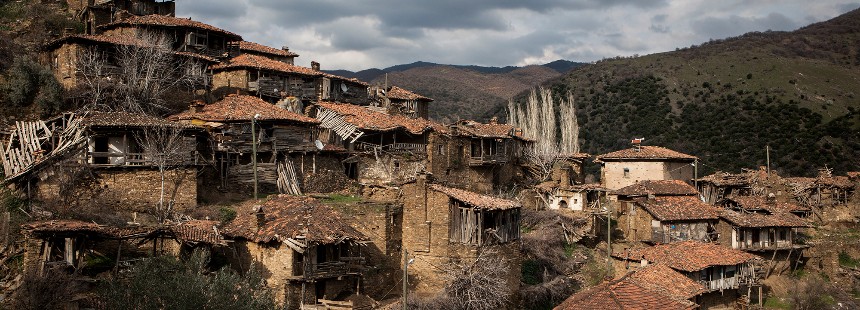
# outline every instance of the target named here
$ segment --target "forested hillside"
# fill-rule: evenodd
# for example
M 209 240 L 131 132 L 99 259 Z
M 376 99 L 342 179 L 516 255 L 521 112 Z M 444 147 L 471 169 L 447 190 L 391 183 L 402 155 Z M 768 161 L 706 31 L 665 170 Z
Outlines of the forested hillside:
M 860 55 L 860 11 L 856 10 L 828 21 L 808 26 L 792 32 L 749 33 L 739 37 L 717 40 L 675 51 L 633 58 L 608 59 L 573 71 L 566 76 L 547 83 L 560 96 L 571 90 L 575 97 L 582 131 L 580 135 L 584 151 L 596 154 L 627 147 L 631 137 L 646 137 L 646 144 L 661 145 L 699 156 L 703 162 L 702 173 L 717 170 L 734 171 L 766 164 L 766 146 L 770 145 L 772 166 L 782 174 L 809 175 L 825 165 L 840 173 L 857 168 L 860 163 Z M 504 108 L 500 106 L 488 115 L 504 116 Z M 525 101 L 521 95 L 516 101 Z

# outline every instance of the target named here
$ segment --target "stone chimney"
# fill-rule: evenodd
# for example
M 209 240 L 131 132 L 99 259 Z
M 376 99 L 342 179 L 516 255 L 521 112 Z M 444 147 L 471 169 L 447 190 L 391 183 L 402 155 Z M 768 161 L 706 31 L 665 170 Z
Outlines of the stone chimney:
M 766 198 L 766 202 L 769 204 L 772 204 L 776 202 L 776 195 L 773 193 L 769 193 Z
M 199 113 L 203 112 L 203 109 L 205 105 L 203 101 L 201 100 L 195 100 L 191 102 L 190 108 L 193 113 Z
M 282 46 L 281 49 L 286 52 L 289 52 L 289 47 L 285 46 Z
M 311 68 L 316 71 L 320 71 L 321 66 L 319 62 L 313 61 L 311 63 Z
M 252 213 L 254 214 L 256 218 L 255 225 L 258 230 L 262 228 L 265 224 L 266 223 L 265 218 L 265 214 L 262 206 L 260 205 L 254 205 L 252 209 Z
M 631 142 L 633 146 L 634 151 L 638 152 L 641 151 L 641 144 L 643 140 L 644 142 L 644 138 L 635 138 L 631 140 Z
M 493 124 L 494 125 L 498 124 L 498 118 L 499 117 L 495 116 L 493 117 L 489 120 L 489 124 Z

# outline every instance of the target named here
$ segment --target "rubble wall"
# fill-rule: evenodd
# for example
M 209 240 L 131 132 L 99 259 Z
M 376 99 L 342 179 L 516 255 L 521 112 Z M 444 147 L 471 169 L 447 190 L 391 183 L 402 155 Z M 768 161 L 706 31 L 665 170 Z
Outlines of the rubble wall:
M 64 195 L 66 199 L 74 195 L 77 204 L 92 204 L 101 208 L 112 208 L 117 211 L 126 211 L 146 213 L 153 212 L 161 197 L 161 175 L 157 170 L 131 169 L 98 169 L 93 171 L 95 177 L 93 186 L 76 188 L 73 193 L 67 193 L 61 194 L 61 178 L 49 178 L 37 184 L 37 199 L 47 204 L 63 202 Z M 194 209 L 197 205 L 197 180 L 196 169 L 190 168 L 181 168 L 165 172 L 165 205 L 169 200 L 174 200 L 174 210 L 181 213 Z M 93 188 L 97 188 L 99 193 L 92 193 Z
M 233 268 L 243 272 L 249 270 L 252 266 L 258 270 L 266 281 L 267 286 L 274 290 L 276 300 L 280 303 L 284 303 L 298 305 L 298 300 L 286 300 L 287 292 L 287 278 L 294 275 L 294 251 L 288 247 L 280 244 L 265 245 L 243 240 L 238 240 L 232 243 L 232 254 L 228 249 L 228 258 Z M 291 297 L 299 298 L 299 295 L 291 295 Z
M 643 180 L 675 180 L 673 179 L 688 181 L 693 178 L 693 168 L 690 163 L 653 161 L 626 161 L 622 162 L 606 161 L 602 168 L 602 182 L 605 187 L 610 190 L 616 190 Z M 628 172 L 625 177 L 624 168 L 628 168 Z
M 378 185 L 401 184 L 414 180 L 416 175 L 426 170 L 426 161 L 423 155 L 386 154 L 380 154 L 376 156 L 371 155 L 362 155 L 358 160 L 358 179 L 361 184 L 368 185 Z
M 402 207 L 398 205 L 384 203 L 386 204 L 365 204 L 350 206 L 340 212 L 349 218 L 352 226 L 370 239 L 367 245 L 360 247 L 361 253 L 365 258 L 368 266 L 373 266 L 366 270 L 362 276 L 362 293 L 378 300 L 385 299 L 385 295 L 391 293 L 389 285 L 380 285 L 402 277 L 401 256 L 400 248 L 401 244 L 401 237 Z

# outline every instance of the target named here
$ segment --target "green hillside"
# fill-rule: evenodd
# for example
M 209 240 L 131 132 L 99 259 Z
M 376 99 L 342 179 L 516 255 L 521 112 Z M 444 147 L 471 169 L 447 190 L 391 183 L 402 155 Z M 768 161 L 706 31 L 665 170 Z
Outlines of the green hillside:
M 570 90 L 575 94 L 584 152 L 597 154 L 628 147 L 630 138 L 646 137 L 646 144 L 661 145 L 699 156 L 705 164 L 703 174 L 715 170 L 734 171 L 766 164 L 765 147 L 770 145 L 772 166 L 783 174 L 810 175 L 825 164 L 839 173 L 860 169 L 860 30 L 860 9 L 828 21 L 808 26 L 792 32 L 749 33 L 739 37 L 717 40 L 675 51 L 634 58 L 609 59 L 573 71 L 566 76 L 548 83 L 560 95 Z M 504 114 L 501 107 L 493 111 L 498 115 Z

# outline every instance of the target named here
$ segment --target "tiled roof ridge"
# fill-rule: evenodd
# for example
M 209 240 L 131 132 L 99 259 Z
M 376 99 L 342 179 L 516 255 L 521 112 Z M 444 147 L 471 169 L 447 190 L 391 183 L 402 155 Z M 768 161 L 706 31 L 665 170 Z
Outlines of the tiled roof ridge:
M 278 56 L 289 57 L 298 57 L 299 55 L 293 52 L 283 49 L 279 49 L 258 43 L 249 41 L 243 41 L 237 41 L 239 46 L 240 50 L 247 50 L 262 53 Z
M 323 76 L 322 72 L 316 71 L 310 68 L 303 67 L 289 64 L 262 56 L 250 54 L 242 54 L 232 58 L 226 62 L 209 67 L 213 70 L 223 70 L 233 68 L 251 68 L 268 70 L 281 72 L 284 73 L 304 75 L 314 77 Z
M 695 160 L 697 157 L 659 146 L 640 146 L 640 148 L 637 152 L 636 148 L 630 148 L 616 151 L 600 155 L 597 156 L 595 160 L 597 162 L 609 159 L 613 160 L 634 159 L 674 159 Z
M 477 208 L 492 210 L 502 210 L 516 208 L 520 207 L 520 204 L 514 201 L 496 197 L 481 194 L 461 189 L 446 187 L 439 184 L 430 184 L 429 188 L 455 199 Z
M 199 119 L 205 121 L 223 122 L 236 121 L 250 121 L 255 114 L 260 114 L 259 120 L 284 120 L 303 123 L 314 124 L 319 124 L 318 120 L 278 107 L 257 97 L 246 95 L 239 95 L 231 94 L 216 102 L 198 107 L 203 111 L 195 112 L 194 106 L 190 109 L 168 117 L 173 120 L 184 120 Z
M 99 26 L 100 29 L 109 29 L 123 25 L 141 25 L 152 26 L 175 27 L 186 27 L 209 31 L 218 32 L 225 35 L 241 39 L 240 35 L 199 21 L 193 20 L 190 17 L 186 18 L 156 14 L 151 14 L 142 16 L 134 15 L 128 17 L 114 22 Z

